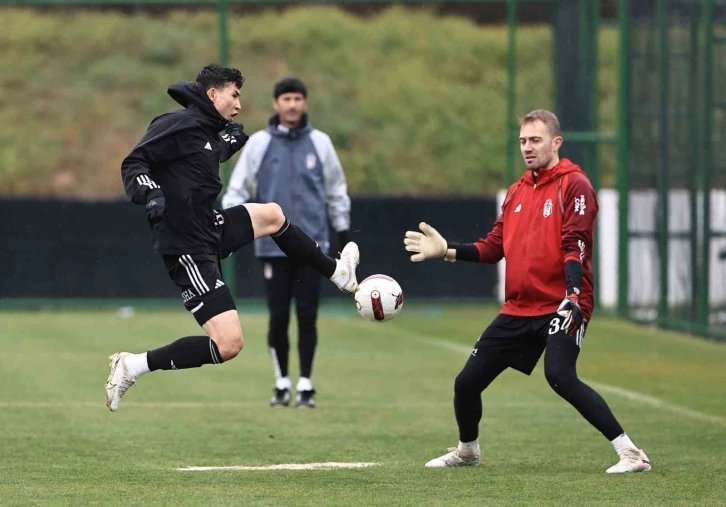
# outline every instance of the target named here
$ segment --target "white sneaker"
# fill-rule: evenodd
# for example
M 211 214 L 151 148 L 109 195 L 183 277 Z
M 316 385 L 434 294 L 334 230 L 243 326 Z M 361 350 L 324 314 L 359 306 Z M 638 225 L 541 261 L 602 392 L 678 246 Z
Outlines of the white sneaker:
M 641 449 L 633 449 L 629 451 L 626 451 L 620 461 L 606 470 L 607 474 L 627 473 L 646 472 L 651 470 L 651 464 L 646 454 Z
M 129 374 L 125 362 L 125 357 L 131 354 L 127 352 L 116 353 L 109 357 L 111 370 L 105 386 L 106 394 L 106 404 L 111 411 L 116 411 L 119 405 L 121 399 L 129 388 L 135 384 L 136 379 Z
M 356 269 L 359 264 L 360 258 L 360 253 L 357 244 L 353 242 L 348 242 L 342 250 L 338 263 L 338 267 L 343 269 L 336 270 L 336 275 L 330 280 L 342 291 L 349 294 L 355 293 L 358 287 L 356 275 Z
M 458 449 L 458 447 L 449 448 L 449 453 L 429 461 L 425 465 L 426 468 L 443 468 L 450 467 L 473 466 L 480 466 L 480 455 L 478 451 L 470 454 L 468 454 Z

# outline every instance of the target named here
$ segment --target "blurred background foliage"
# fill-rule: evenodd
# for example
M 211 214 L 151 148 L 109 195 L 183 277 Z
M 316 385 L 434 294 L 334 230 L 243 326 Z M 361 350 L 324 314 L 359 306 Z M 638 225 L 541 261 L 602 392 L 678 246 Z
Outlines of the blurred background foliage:
M 233 14 L 229 20 L 231 43 L 230 65 L 240 68 L 247 79 L 243 89 L 241 121 L 249 133 L 265 127 L 271 112 L 271 91 L 274 81 L 291 74 L 302 78 L 309 86 L 310 123 L 331 135 L 344 165 L 352 194 L 490 195 L 509 182 L 504 181 L 506 104 L 506 26 L 481 26 L 466 18 L 440 15 L 429 7 L 390 7 L 365 18 L 334 7 L 309 7 L 260 10 L 248 15 Z M 49 196 L 91 199 L 123 197 L 119 168 L 122 159 L 139 139 L 154 116 L 178 107 L 166 94 L 167 85 L 180 80 L 193 80 L 201 66 L 217 60 L 218 37 L 216 13 L 207 10 L 117 11 L 58 9 L 49 12 L 4 8 L 0 21 L 0 192 L 4 196 Z M 552 31 L 546 24 L 520 26 L 517 35 L 517 114 L 525 114 L 530 108 L 552 108 Z M 599 37 L 601 126 L 602 131 L 614 130 L 617 77 L 617 31 L 604 26 Z M 606 150 L 602 163 L 602 181 L 605 186 L 614 182 L 615 160 Z

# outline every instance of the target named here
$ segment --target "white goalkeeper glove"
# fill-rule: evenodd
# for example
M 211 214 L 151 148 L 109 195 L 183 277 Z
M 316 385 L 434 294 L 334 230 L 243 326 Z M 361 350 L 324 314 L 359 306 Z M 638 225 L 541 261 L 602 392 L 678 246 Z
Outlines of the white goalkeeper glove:
M 404 239 L 405 249 L 410 252 L 415 252 L 410 258 L 412 262 L 420 262 L 428 259 L 445 258 L 448 248 L 446 240 L 440 235 L 438 231 L 426 223 L 423 222 L 418 225 L 422 233 L 414 231 L 407 231 Z
M 560 305 L 557 310 L 557 314 L 564 318 L 561 327 L 568 335 L 574 335 L 579 330 L 583 323 L 584 319 L 584 315 L 579 304 L 579 298 L 577 294 L 574 293 L 567 296 Z

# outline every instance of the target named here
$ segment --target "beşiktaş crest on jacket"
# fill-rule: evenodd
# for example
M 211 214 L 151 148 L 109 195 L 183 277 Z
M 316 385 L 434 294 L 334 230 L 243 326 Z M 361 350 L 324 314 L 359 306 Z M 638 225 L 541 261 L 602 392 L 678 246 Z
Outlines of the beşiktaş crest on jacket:
M 195 82 L 180 82 L 169 87 L 168 94 L 177 102 L 182 105 L 184 109 L 161 115 L 152 121 L 145 135 L 123 162 L 121 168 L 122 177 L 127 196 L 136 204 L 145 205 L 149 191 L 160 188 L 166 199 L 166 208 L 163 219 L 153 227 L 153 246 L 160 254 L 174 254 L 213 253 L 217 251 L 221 230 L 218 226 L 214 205 L 223 186 L 219 174 L 220 163 L 229 159 L 239 148 L 239 144 L 220 134 L 230 122 L 220 115 L 208 97 L 204 86 Z

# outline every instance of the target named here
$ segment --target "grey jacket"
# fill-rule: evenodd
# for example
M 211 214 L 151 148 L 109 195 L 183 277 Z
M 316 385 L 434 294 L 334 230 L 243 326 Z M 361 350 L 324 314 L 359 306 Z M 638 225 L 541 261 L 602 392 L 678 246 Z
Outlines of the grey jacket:
M 273 117 L 268 128 L 252 135 L 244 147 L 234 170 L 222 202 L 224 208 L 251 202 L 267 203 L 272 202 L 279 204 L 290 221 L 298 226 L 320 245 L 323 251 L 328 252 L 330 247 L 329 223 L 336 232 L 347 231 L 350 227 L 350 199 L 347 193 L 347 185 L 341 164 L 329 136 L 304 122 L 303 126 L 295 129 L 287 129 L 279 125 L 277 117 Z M 255 253 L 257 257 L 285 257 L 271 238 L 267 237 L 255 241 Z

